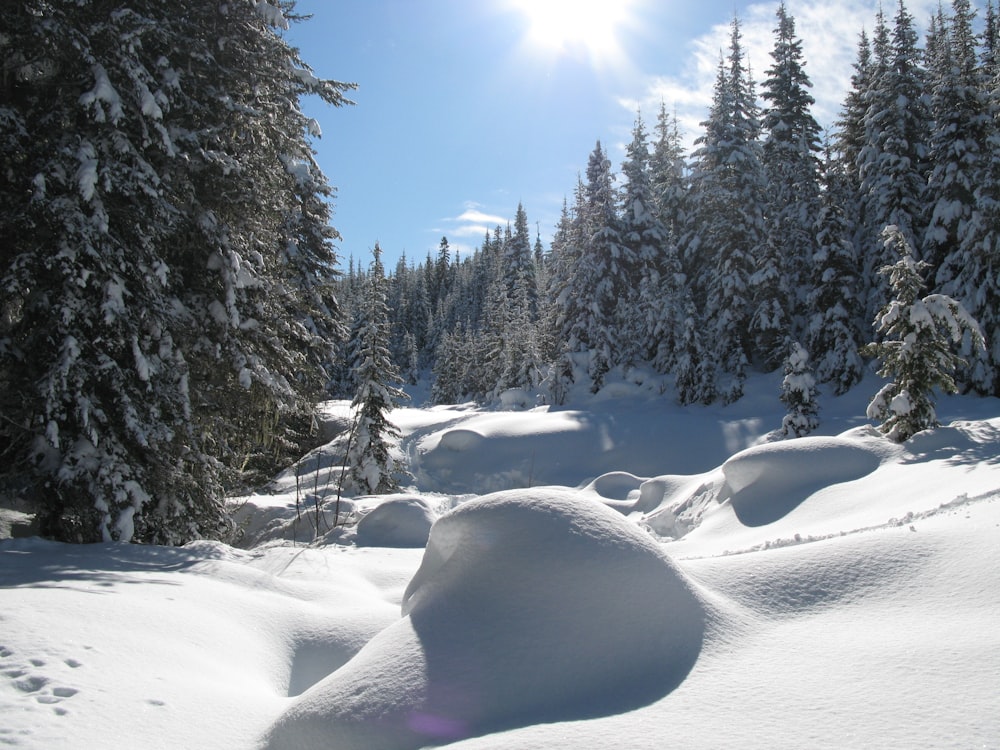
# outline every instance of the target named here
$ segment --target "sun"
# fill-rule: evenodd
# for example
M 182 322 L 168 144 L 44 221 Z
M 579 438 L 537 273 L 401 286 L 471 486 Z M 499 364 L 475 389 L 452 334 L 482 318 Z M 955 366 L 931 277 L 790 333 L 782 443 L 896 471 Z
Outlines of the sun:
M 631 3 L 627 0 L 511 0 L 512 5 L 526 18 L 528 25 L 525 42 L 531 47 L 551 55 L 584 58 L 596 67 L 614 66 L 620 63 L 625 56 L 619 38 L 622 30 L 631 18 Z

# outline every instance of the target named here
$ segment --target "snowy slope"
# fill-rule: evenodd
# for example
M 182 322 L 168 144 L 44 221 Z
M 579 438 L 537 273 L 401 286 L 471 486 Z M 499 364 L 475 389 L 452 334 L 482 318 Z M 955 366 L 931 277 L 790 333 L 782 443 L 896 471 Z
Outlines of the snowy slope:
M 248 531 L 270 540 L 245 551 L 207 542 L 174 549 L 113 545 L 73 547 L 32 539 L 0 540 L 0 744 L 28 748 L 415 748 L 451 740 L 453 748 L 825 748 L 1000 747 L 1000 403 L 990 399 L 943 398 L 938 415 L 952 423 L 895 446 L 864 424 L 864 390 L 822 403 L 820 436 L 777 442 L 767 439 L 782 419 L 774 379 L 760 378 L 734 407 L 681 407 L 641 394 L 564 408 L 492 413 L 465 407 L 402 410 L 398 415 L 414 485 L 393 499 L 344 498 L 341 508 L 365 519 L 357 528 L 326 533 L 313 545 L 289 539 L 315 535 L 303 514 L 307 494 L 334 503 L 327 481 L 335 446 L 309 457 L 243 506 Z

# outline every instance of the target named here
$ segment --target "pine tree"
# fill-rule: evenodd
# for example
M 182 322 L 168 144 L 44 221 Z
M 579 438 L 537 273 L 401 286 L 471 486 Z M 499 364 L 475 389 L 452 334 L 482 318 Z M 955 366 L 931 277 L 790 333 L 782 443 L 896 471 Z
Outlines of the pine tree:
M 717 398 L 715 364 L 708 347 L 702 339 L 703 327 L 699 319 L 692 299 L 688 296 L 686 300 L 685 313 L 678 333 L 672 368 L 675 375 L 675 386 L 677 402 L 683 405 L 695 403 L 710 404 Z
M 714 344 L 714 357 L 720 377 L 726 378 L 719 390 L 728 403 L 740 398 L 747 368 L 751 360 L 750 318 L 752 313 L 750 279 L 763 237 L 764 188 L 759 137 L 760 129 L 752 82 L 745 67 L 739 23 L 733 19 L 729 59 L 720 62 L 711 111 L 694 157 L 690 198 L 692 208 L 688 215 L 682 259 L 694 286 L 696 303 L 704 303 L 704 315 L 711 328 L 709 335 Z
M 815 223 L 817 250 L 813 258 L 809 301 L 809 307 L 813 312 L 807 327 L 807 346 L 814 354 L 816 376 L 822 383 L 831 383 L 835 394 L 840 396 L 860 381 L 864 373 L 864 364 L 859 352 L 862 340 L 856 312 L 864 308 L 857 250 L 852 239 L 851 225 L 845 214 L 844 206 L 849 203 L 848 179 L 843 170 L 843 163 L 828 155 L 824 172 L 824 186 L 819 213 Z
M 810 365 L 808 352 L 797 342 L 792 342 L 784 363 L 784 377 L 782 383 L 780 400 L 787 406 L 788 411 L 783 418 L 781 431 L 784 437 L 803 437 L 814 431 L 818 425 L 818 411 L 816 382 Z
M 360 313 L 352 365 L 356 389 L 352 404 L 356 412 L 353 437 L 347 459 L 353 483 L 359 491 L 374 494 L 385 494 L 398 488 L 397 469 L 391 457 L 392 442 L 400 437 L 399 429 L 389 420 L 389 414 L 407 396 L 399 387 L 401 379 L 398 369 L 389 356 L 388 309 L 386 303 L 386 283 L 381 258 L 381 249 L 376 242 L 363 306 Z
M 766 237 L 753 279 L 755 311 L 751 325 L 755 335 L 756 347 L 765 369 L 777 368 L 785 354 L 787 337 L 800 328 L 811 279 L 810 268 L 815 246 L 813 223 L 819 208 L 819 171 L 820 127 L 809 110 L 815 102 L 809 91 L 812 84 L 805 72 L 800 39 L 796 38 L 794 21 L 782 3 L 778 7 L 772 66 L 764 83 L 763 98 L 769 103 L 764 112 L 763 125 L 766 135 L 762 148 L 762 163 L 767 184 Z
M 299 442 L 314 400 L 332 372 L 341 323 L 331 285 L 335 264 L 326 198 L 332 192 L 312 158 L 307 139 L 316 130 L 298 108 L 299 97 L 313 93 L 333 104 L 343 104 L 346 84 L 317 79 L 280 36 L 288 21 L 277 5 L 244 3 L 226 8 L 187 0 L 174 8 L 143 0 L 112 12 L 93 0 L 61 5 L 31 0 L 3 5 L 5 75 L 0 94 L 4 171 L 0 189 L 5 212 L 0 238 L 5 311 L 0 326 L 0 440 L 10 460 L 4 470 L 38 506 L 45 534 L 73 541 L 111 539 L 174 543 L 228 533 L 223 493 L 245 479 L 244 465 L 263 473 Z
M 930 207 L 929 225 L 923 243 L 923 257 L 931 264 L 936 286 L 953 295 L 962 295 L 952 284 L 967 261 L 960 248 L 964 233 L 980 234 L 980 230 L 971 223 L 982 218 L 974 210 L 976 189 L 985 177 L 985 161 L 988 157 L 988 139 L 993 127 L 989 114 L 972 24 L 974 15 L 967 0 L 953 0 L 953 17 L 948 22 L 941 13 L 937 24 L 936 41 L 929 62 L 930 109 L 934 122 L 929 155 L 931 167 L 924 200 Z
M 527 320 L 532 321 L 537 320 L 539 304 L 536 267 L 530 240 L 527 216 L 522 204 L 519 203 L 515 213 L 514 230 L 509 241 L 504 248 L 504 272 L 508 294 L 512 300 L 523 300 L 526 307 Z
M 680 130 L 676 116 L 671 117 L 667 115 L 665 104 L 661 101 L 655 132 L 655 139 L 649 160 L 650 184 L 653 195 L 655 211 L 660 222 L 675 243 L 678 239 L 684 220 L 684 206 L 689 185 Z
M 627 252 L 623 247 L 616 207 L 617 203 L 609 161 L 599 141 L 588 160 L 587 177 L 582 215 L 576 216 L 584 233 L 579 265 L 576 271 L 578 293 L 582 294 L 588 315 L 582 323 L 589 352 L 588 374 L 593 393 L 601 389 L 607 372 L 618 363 L 620 348 L 619 331 L 616 322 L 620 295 L 627 286 L 631 263 L 626 261 Z
M 918 432 L 938 425 L 933 392 L 936 387 L 947 393 L 957 392 L 953 374 L 964 362 L 955 350 L 966 336 L 980 350 L 983 346 L 983 339 L 977 323 L 956 300 L 941 294 L 933 294 L 920 298 L 919 294 L 924 285 L 922 274 L 930 266 L 926 262 L 913 260 L 911 247 L 899 227 L 888 226 L 883 233 L 885 244 L 900 257 L 895 264 L 883 268 L 882 273 L 888 276 L 893 297 L 877 316 L 874 325 L 882 340 L 866 345 L 864 354 L 881 359 L 879 374 L 892 379 L 870 401 L 867 412 L 868 418 L 879 420 L 879 429 L 897 442 L 902 442 Z
M 641 116 L 637 115 L 633 131 L 633 138 L 626 150 L 626 159 L 621 168 L 627 182 L 624 188 L 621 227 L 623 254 L 620 262 L 621 274 L 616 292 L 619 304 L 615 322 L 619 364 L 631 365 L 638 359 L 649 359 L 655 350 L 656 339 L 651 322 L 663 302 L 658 294 L 661 290 L 660 267 L 668 240 L 667 231 L 658 218 L 651 180 L 647 139 Z
M 863 206 L 867 236 L 863 248 L 867 279 L 873 290 L 868 307 L 876 307 L 878 299 L 884 299 L 886 291 L 877 269 L 893 263 L 895 259 L 885 256 L 885 245 L 877 240 L 886 225 L 897 226 L 912 247 L 919 247 L 926 221 L 923 199 L 927 175 L 927 146 L 930 117 L 925 96 L 925 73 L 912 17 L 900 0 L 892 35 L 880 12 L 874 44 L 874 60 L 871 85 L 867 94 L 865 121 L 865 144 L 858 157 Z

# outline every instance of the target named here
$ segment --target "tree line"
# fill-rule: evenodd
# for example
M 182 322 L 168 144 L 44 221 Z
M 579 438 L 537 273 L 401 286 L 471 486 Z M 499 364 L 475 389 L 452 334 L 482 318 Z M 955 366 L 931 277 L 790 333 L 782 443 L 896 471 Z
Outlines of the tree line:
M 646 366 L 667 377 L 680 404 L 738 400 L 749 369 L 768 371 L 807 359 L 816 379 L 840 395 L 863 378 L 876 315 L 892 298 L 887 269 L 900 261 L 900 246 L 916 253 L 926 291 L 949 295 L 962 303 L 981 327 L 987 346 L 981 352 L 970 334 L 960 339 L 959 387 L 1000 396 L 1000 34 L 992 1 L 980 25 L 968 0 L 954 0 L 949 13 L 939 7 L 920 47 L 913 17 L 901 0 L 892 19 L 879 11 L 872 36 L 861 32 L 851 84 L 833 133 L 825 134 L 810 112 L 814 101 L 793 17 L 779 4 L 770 65 L 759 85 L 750 74 L 738 19 L 732 22 L 729 48 L 720 57 L 710 110 L 690 155 L 684 149 L 677 121 L 662 104 L 651 134 L 639 115 L 618 175 L 599 141 L 562 212 L 548 252 L 531 234 L 525 208 L 518 205 L 513 225 L 495 227 L 468 258 L 454 259 L 445 237 L 436 254 L 415 265 L 403 257 L 388 277 L 392 359 L 410 381 L 431 370 L 434 401 L 493 400 L 509 389 L 541 390 L 552 403 L 562 403 L 573 387 L 598 392 L 609 380 Z M 368 272 L 352 265 L 340 285 L 339 299 L 351 315 L 355 290 Z M 883 237 L 886 227 L 896 228 L 891 243 Z

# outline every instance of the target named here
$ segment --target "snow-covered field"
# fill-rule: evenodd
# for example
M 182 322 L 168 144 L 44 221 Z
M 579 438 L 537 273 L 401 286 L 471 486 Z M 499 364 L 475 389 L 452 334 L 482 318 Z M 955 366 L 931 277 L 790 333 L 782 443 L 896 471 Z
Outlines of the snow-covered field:
M 0 541 L 0 745 L 36 749 L 186 748 L 382 750 L 448 743 L 460 750 L 560 748 L 1000 748 L 1000 400 L 959 397 L 941 399 L 938 413 L 945 425 L 898 446 L 881 437 L 862 416 L 879 382 L 870 380 L 841 399 L 823 399 L 817 435 L 797 440 L 768 440 L 781 421 L 777 376 L 754 378 L 744 399 L 730 407 L 677 407 L 667 398 L 628 392 L 558 408 L 482 412 L 469 406 L 402 409 L 394 412 L 413 486 L 392 498 L 343 498 L 339 509 L 352 525 L 332 528 L 337 470 L 330 465 L 336 442 L 282 475 L 263 494 L 240 500 L 247 549 L 203 542 L 176 549 L 122 545 L 66 546 L 31 538 Z M 345 404 L 328 405 L 331 430 L 346 417 Z

